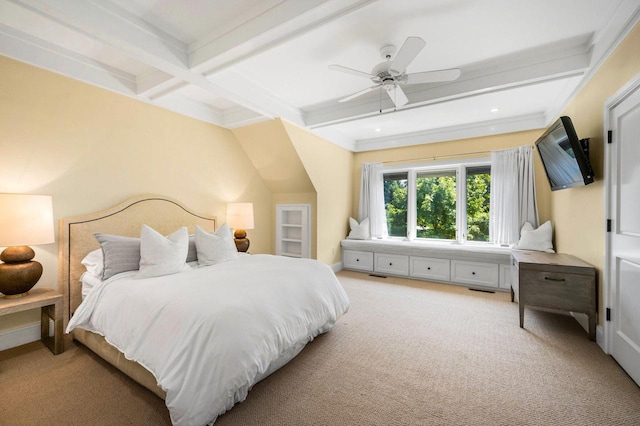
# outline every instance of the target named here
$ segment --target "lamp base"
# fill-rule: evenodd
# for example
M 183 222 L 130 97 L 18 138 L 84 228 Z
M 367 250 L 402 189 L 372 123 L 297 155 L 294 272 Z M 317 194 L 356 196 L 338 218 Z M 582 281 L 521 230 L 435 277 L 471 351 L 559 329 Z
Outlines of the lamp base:
M 4 298 L 17 298 L 26 296 L 31 288 L 37 283 L 41 276 L 43 271 L 42 265 L 39 262 L 30 260 L 35 256 L 34 250 L 27 246 L 16 246 L 7 248 L 0 254 L 0 258 L 4 263 L 0 263 L 0 291 L 4 296 Z
M 234 231 L 234 240 L 238 252 L 247 252 L 250 246 L 250 242 L 248 238 L 246 238 L 247 234 L 244 229 L 238 229 Z

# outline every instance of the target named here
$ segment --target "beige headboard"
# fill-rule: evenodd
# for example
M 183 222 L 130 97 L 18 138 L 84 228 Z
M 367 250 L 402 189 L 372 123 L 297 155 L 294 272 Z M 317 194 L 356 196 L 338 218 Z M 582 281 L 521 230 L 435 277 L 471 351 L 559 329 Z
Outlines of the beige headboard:
M 95 232 L 128 236 L 139 237 L 142 224 L 146 224 L 163 234 L 168 234 L 183 226 L 187 226 L 190 233 L 194 232 L 195 224 L 210 232 L 215 231 L 215 218 L 197 214 L 176 200 L 162 196 L 146 194 L 129 199 L 118 205 L 102 211 L 79 216 L 64 218 L 59 220 L 59 285 L 64 297 L 64 308 L 63 312 L 65 329 L 71 316 L 82 300 L 80 277 L 86 270 L 80 261 L 91 251 L 97 249 L 99 245 L 94 236 Z

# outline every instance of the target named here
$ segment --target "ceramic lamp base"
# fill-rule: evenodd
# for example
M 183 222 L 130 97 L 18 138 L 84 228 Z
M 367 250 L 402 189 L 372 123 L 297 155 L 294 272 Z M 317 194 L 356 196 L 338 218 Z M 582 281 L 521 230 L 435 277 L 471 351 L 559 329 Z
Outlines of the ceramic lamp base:
M 5 263 L 0 263 L 0 292 L 7 298 L 17 298 L 26 296 L 31 288 L 37 283 L 41 276 L 43 271 L 42 265 L 39 262 L 30 260 L 35 256 L 34 250 L 27 246 L 7 247 L 0 255 L 0 259 Z
M 234 231 L 234 239 L 236 246 L 238 252 L 247 252 L 250 246 L 250 242 L 248 238 L 246 238 L 247 234 L 244 229 L 238 229 Z

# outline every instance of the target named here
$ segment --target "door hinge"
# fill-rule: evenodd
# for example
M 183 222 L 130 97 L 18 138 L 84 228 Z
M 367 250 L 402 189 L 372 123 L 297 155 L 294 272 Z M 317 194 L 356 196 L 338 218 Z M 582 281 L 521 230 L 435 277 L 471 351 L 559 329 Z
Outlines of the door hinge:
M 612 130 L 609 130 L 607 133 L 607 143 L 610 144 L 612 143 L 613 139 Z
M 606 308 L 606 321 L 611 321 L 611 310 L 610 308 Z
M 611 219 L 607 219 L 606 228 L 606 232 L 611 232 L 612 228 L 612 223 Z

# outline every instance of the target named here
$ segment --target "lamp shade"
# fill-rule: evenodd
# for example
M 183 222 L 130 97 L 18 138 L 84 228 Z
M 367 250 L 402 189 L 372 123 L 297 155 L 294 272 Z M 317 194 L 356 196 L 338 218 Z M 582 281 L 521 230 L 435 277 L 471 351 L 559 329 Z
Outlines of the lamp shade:
M 230 228 L 237 229 L 254 229 L 253 203 L 229 203 L 227 206 L 227 224 Z
M 52 203 L 52 197 L 44 195 L 0 194 L 0 246 L 25 246 L 43 244 L 49 244 L 54 242 L 54 233 Z

